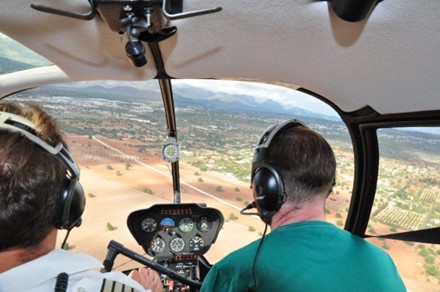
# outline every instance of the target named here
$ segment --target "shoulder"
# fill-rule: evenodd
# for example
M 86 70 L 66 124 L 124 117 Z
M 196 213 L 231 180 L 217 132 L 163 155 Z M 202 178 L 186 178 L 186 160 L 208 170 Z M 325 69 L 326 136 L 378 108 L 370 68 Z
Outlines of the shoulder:
M 217 263 L 213 266 L 217 266 L 217 268 L 220 268 L 224 266 L 228 266 L 230 265 L 237 266 L 237 263 L 241 263 L 242 266 L 248 262 L 253 262 L 248 259 L 253 259 L 261 239 L 258 239 L 253 242 L 230 253 Z
M 60 273 L 64 272 L 68 274 L 73 274 L 101 268 L 101 263 L 95 258 L 88 255 L 70 252 L 59 249 L 55 249 L 45 255 L 9 270 L 1 274 L 0 281 L 2 287 L 8 287 L 7 291 L 23 291 L 27 289 L 41 285 L 47 282 L 51 282 L 55 283 L 56 278 Z M 23 279 L 20 281 L 16 281 L 16 279 Z
M 204 280 L 201 292 L 207 292 L 220 291 L 224 292 L 235 291 L 244 291 L 248 285 L 252 282 L 252 276 L 251 274 L 253 261 L 260 240 L 257 240 L 239 249 L 234 251 L 212 266 L 212 267 Z

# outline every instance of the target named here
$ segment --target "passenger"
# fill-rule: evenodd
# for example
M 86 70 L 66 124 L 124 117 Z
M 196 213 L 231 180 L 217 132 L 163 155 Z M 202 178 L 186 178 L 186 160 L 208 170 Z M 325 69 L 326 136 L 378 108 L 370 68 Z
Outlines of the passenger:
M 24 106 L 4 102 L 0 107 L 0 291 L 63 291 L 54 289 L 67 287 L 67 291 L 108 291 L 104 288 L 114 285 L 115 291 L 123 291 L 124 287 L 142 291 L 149 289 L 155 292 L 163 291 L 159 276 L 155 271 L 143 268 L 132 272 L 132 279 L 120 272 L 100 273 L 101 263 L 95 258 L 91 256 L 55 248 L 58 229 L 67 229 L 69 233 L 73 227 L 80 225 L 85 203 L 84 193 L 79 182 L 79 168 L 68 153 L 66 144 L 54 119 L 37 106 Z
M 262 136 L 255 151 L 252 167 L 252 186 L 254 202 L 242 210 L 242 214 L 257 214 L 273 230 L 266 236 L 266 230 L 261 238 L 231 253 L 212 267 L 203 282 L 201 292 L 224 291 L 353 291 L 407 291 L 390 256 L 379 248 L 363 239 L 326 222 L 325 209 L 325 200 L 331 192 L 335 179 L 336 164 L 334 154 L 330 146 L 324 138 L 297 120 L 290 120 L 282 124 L 271 127 Z M 257 207 L 258 213 L 245 213 L 253 207 Z

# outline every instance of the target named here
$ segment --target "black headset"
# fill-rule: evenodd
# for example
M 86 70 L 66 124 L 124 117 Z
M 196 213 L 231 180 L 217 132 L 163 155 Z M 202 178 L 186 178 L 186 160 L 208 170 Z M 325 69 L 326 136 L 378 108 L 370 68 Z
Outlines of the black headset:
M 81 219 L 85 206 L 85 197 L 83 189 L 79 182 L 80 169 L 69 152 L 64 147 L 60 142 L 54 147 L 50 145 L 38 135 L 34 125 L 31 121 L 20 116 L 6 112 L 0 112 L 0 129 L 9 131 L 19 133 L 51 154 L 55 156 L 58 160 L 62 162 L 66 168 L 66 177 L 60 192 L 59 206 L 55 221 L 55 227 L 58 229 L 65 229 L 70 230 L 81 225 Z
M 258 214 L 265 223 L 269 223 L 273 215 L 279 210 L 286 200 L 286 195 L 282 176 L 279 170 L 274 166 L 267 163 L 265 156 L 268 148 L 275 137 L 288 129 L 299 126 L 307 128 L 309 127 L 297 119 L 291 119 L 280 124 L 269 127 L 260 138 L 255 149 L 252 165 L 251 180 L 251 186 L 253 193 L 254 202 L 255 206 L 258 210 Z

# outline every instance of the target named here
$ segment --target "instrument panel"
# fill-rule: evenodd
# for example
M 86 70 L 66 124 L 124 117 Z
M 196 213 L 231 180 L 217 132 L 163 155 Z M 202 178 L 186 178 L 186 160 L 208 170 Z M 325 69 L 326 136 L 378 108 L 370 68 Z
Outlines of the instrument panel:
M 127 224 L 130 231 L 137 241 L 143 248 L 147 254 L 154 257 L 159 260 L 174 259 L 177 257 L 188 258 L 195 258 L 206 253 L 215 241 L 224 221 L 222 213 L 216 209 L 206 207 L 203 205 L 191 203 L 187 204 L 159 204 L 146 209 L 136 211 L 130 214 L 127 220 Z

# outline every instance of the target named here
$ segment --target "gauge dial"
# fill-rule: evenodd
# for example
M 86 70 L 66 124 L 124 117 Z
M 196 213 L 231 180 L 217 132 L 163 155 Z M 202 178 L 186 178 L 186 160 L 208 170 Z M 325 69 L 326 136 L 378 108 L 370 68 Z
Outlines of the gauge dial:
M 141 223 L 141 227 L 145 232 L 150 233 L 154 232 L 156 230 L 157 226 L 157 222 L 152 218 L 144 218 Z
M 198 221 L 197 226 L 198 230 L 202 232 L 207 232 L 211 229 L 212 225 L 212 223 L 211 221 L 210 223 L 206 217 L 203 217 Z
M 189 247 L 191 251 L 199 251 L 203 248 L 205 243 L 204 242 L 203 238 L 202 238 L 198 236 L 194 236 L 189 242 Z
M 185 243 L 183 239 L 179 237 L 174 237 L 170 242 L 170 247 L 171 251 L 176 252 L 180 252 L 184 249 L 185 245 Z
M 161 253 L 165 250 L 166 244 L 164 240 L 165 239 L 159 238 L 161 237 L 156 237 L 151 241 L 150 246 L 151 250 L 156 253 Z
M 173 227 L 175 227 L 175 221 L 172 219 L 167 217 L 167 218 L 162 219 L 162 221 L 160 223 L 160 227 L 163 229 L 169 229 Z
M 162 155 L 164 160 L 171 163 L 176 162 L 179 158 L 180 153 L 179 144 L 177 143 L 177 139 L 173 137 L 169 137 L 163 142 Z
M 189 217 L 185 217 L 179 220 L 178 226 L 179 230 L 185 233 L 191 232 L 193 229 L 195 224 L 193 220 Z

